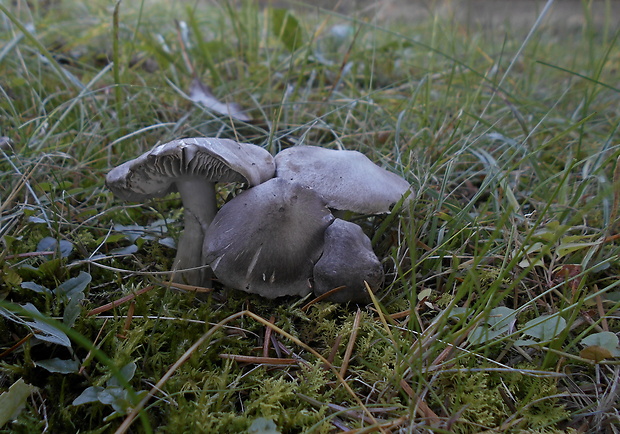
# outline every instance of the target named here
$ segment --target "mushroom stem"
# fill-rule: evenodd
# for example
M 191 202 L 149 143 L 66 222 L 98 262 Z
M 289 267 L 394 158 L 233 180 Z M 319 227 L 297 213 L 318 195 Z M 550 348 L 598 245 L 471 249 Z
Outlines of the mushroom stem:
M 217 207 L 214 183 L 205 180 L 187 177 L 189 178 L 177 181 L 177 188 L 181 196 L 184 208 L 184 229 L 178 243 L 176 256 L 173 265 L 173 282 L 184 283 L 191 285 L 207 287 L 211 287 L 211 271 L 207 267 L 202 254 L 202 247 L 205 233 L 216 214 Z M 204 267 L 204 268 L 187 271 L 182 270 L 197 267 Z

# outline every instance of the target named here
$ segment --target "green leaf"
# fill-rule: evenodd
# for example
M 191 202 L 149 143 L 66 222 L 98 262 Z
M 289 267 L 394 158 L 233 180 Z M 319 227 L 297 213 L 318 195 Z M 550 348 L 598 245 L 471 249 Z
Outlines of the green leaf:
M 69 299 L 78 293 L 82 293 L 91 281 L 92 279 L 91 275 L 85 272 L 81 271 L 77 277 L 69 279 L 55 289 L 54 293 L 58 295 L 63 295 L 68 297 Z
M 31 321 L 26 320 L 3 308 L 0 311 L 0 315 L 14 322 L 28 327 L 35 337 L 41 340 L 52 343 L 68 347 L 71 347 L 71 342 L 66 334 L 52 325 L 35 318 Z M 27 311 L 37 315 L 38 316 L 43 316 L 34 305 L 29 303 L 21 307 Z
M 63 240 L 59 241 L 51 237 L 45 237 L 38 243 L 36 252 L 40 252 L 49 251 L 55 252 L 58 250 L 61 256 L 61 257 L 65 258 L 69 256 L 73 249 L 73 245 L 69 241 Z
M 88 403 L 99 402 L 99 398 L 98 397 L 100 392 L 102 392 L 105 388 L 98 386 L 91 386 L 84 390 L 81 395 L 74 399 L 72 403 L 73 406 L 76 406 Z
M 288 50 L 294 51 L 304 44 L 304 33 L 297 18 L 287 9 L 275 8 L 277 9 L 272 9 L 272 30 L 275 36 L 285 45 Z
M 531 346 L 539 344 L 539 342 L 532 339 L 519 339 L 514 342 L 514 345 L 519 346 Z
M 618 337 L 615 333 L 606 331 L 608 332 L 601 332 L 590 335 L 584 338 L 581 342 L 581 344 L 587 347 L 590 346 L 597 346 L 602 347 L 608 350 L 612 357 L 620 357 L 620 347 L 619 349 L 620 342 Z
M 248 434 L 279 434 L 281 433 L 277 430 L 277 426 L 273 420 L 261 417 L 254 420 L 248 429 Z
M 73 327 L 77 318 L 78 318 L 81 312 L 81 303 L 85 296 L 82 292 L 76 294 L 71 298 L 67 304 L 63 313 L 63 323 L 69 327 Z
M 167 238 L 163 238 L 158 241 L 159 243 L 160 244 L 172 249 L 176 249 L 177 247 L 176 243 L 172 237 L 165 237 Z
M 475 328 L 468 336 L 468 341 L 473 344 L 479 344 L 484 343 L 496 338 L 502 334 L 510 330 L 516 320 L 516 310 L 501 306 L 491 310 L 484 323 Z
M 555 252 L 558 258 L 560 258 L 570 253 L 580 250 L 595 246 L 599 246 L 601 243 L 600 241 L 592 242 L 567 242 L 563 239 L 562 242 L 557 248 Z
M 542 342 L 546 342 L 551 341 L 557 337 L 567 326 L 566 322 L 560 315 L 541 315 L 541 316 L 533 319 L 527 322 L 522 330 L 524 334 L 538 339 Z
M 125 225 L 117 224 L 114 226 L 114 230 L 123 234 L 124 237 L 130 241 L 128 242 L 134 243 L 137 239 L 145 236 L 147 230 L 144 226 L 136 225 Z
M 138 366 L 132 361 L 127 364 L 120 369 L 120 375 L 124 378 L 126 382 L 129 382 L 133 377 Z M 121 385 L 116 377 L 111 377 L 107 382 L 107 386 L 115 386 L 120 387 Z
M 113 405 L 119 400 L 123 401 L 127 399 L 126 398 L 127 392 L 121 387 L 115 386 L 107 387 L 99 392 L 98 397 L 99 402 L 109 405 Z
M 452 307 L 449 313 L 450 313 L 450 318 L 456 318 L 461 319 L 468 316 L 472 313 L 473 313 L 473 309 L 469 308 L 461 307 Z
M 123 240 L 127 239 L 127 235 L 122 233 L 118 233 L 120 234 L 113 234 L 104 236 L 106 237 L 101 237 L 96 240 L 97 245 L 98 244 L 107 243 L 116 243 Z
M 19 378 L 14 384 L 10 386 L 9 390 L 0 395 L 0 429 L 8 422 L 17 418 L 25 406 L 27 400 L 31 393 L 37 389 L 36 387 L 25 383 L 23 379 Z
M 543 252 L 547 253 L 549 249 L 548 246 L 540 242 L 535 243 L 527 246 L 523 249 L 516 249 L 512 252 L 512 256 L 514 257 L 522 253 L 524 258 L 517 264 L 522 268 L 526 268 L 531 265 L 534 266 L 544 266 L 544 261 L 543 263 L 542 257 L 536 258 Z M 530 261 L 534 261 L 533 263 Z
M 34 291 L 38 293 L 51 293 L 52 291 L 46 287 L 42 286 L 30 281 L 31 282 L 23 282 L 21 283 L 21 287 L 25 289 L 29 289 Z
M 55 289 L 54 292 L 58 295 L 67 297 L 69 300 L 65 308 L 63 315 L 63 323 L 70 327 L 74 325 L 77 318 L 81 312 L 81 308 L 80 304 L 85 296 L 83 292 L 91 281 L 92 279 L 91 275 L 85 272 L 80 272 L 77 277 L 69 279 Z
M 615 303 L 616 303 L 620 302 L 620 291 L 616 291 L 614 292 L 608 292 L 603 295 L 603 296 L 605 299 L 605 301 L 609 301 Z
M 35 365 L 39 366 L 53 373 L 69 374 L 70 373 L 77 373 L 79 369 L 79 362 L 72 360 L 65 360 L 57 358 L 50 359 L 37 361 L 36 360 Z
M 111 255 L 117 255 L 121 256 L 130 255 L 137 252 L 139 250 L 137 245 L 133 244 L 130 244 L 132 245 L 111 250 L 109 253 Z

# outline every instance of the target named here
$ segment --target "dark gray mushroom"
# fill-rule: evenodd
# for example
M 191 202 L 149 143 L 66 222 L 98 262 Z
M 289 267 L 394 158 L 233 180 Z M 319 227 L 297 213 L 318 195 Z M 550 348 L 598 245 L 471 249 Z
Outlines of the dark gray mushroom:
M 275 178 L 241 193 L 221 208 L 205 235 L 203 256 L 221 282 L 230 287 L 270 298 L 291 295 L 305 296 L 312 291 L 311 281 L 314 264 L 322 254 L 325 230 L 334 219 L 322 198 L 309 188 L 281 179 Z
M 380 262 L 372 249 L 371 241 L 358 225 L 341 219 L 335 219 L 325 232 L 325 238 L 323 254 L 314 266 L 314 294 L 319 296 L 333 289 L 344 286 L 344 288 L 329 296 L 328 300 L 336 302 L 355 302 L 362 303 L 371 301 L 364 283 L 366 281 L 373 291 L 380 288 L 384 281 L 384 272 Z
M 313 189 L 326 200 L 328 207 L 333 209 L 365 214 L 380 214 L 389 213 L 392 206 L 397 203 L 410 188 L 409 183 L 403 178 L 376 165 L 363 154 L 357 151 L 335 150 L 312 146 L 295 146 L 279 152 L 275 157 L 276 167 L 276 177 L 300 183 Z
M 206 138 L 188 138 L 170 142 L 156 147 L 148 152 L 111 170 L 106 177 L 106 183 L 116 196 L 128 201 L 141 201 L 154 197 L 161 197 L 175 191 L 180 193 L 184 208 L 185 227 L 178 244 L 173 270 L 177 271 L 173 277 L 174 282 L 206 286 L 210 285 L 210 278 L 204 270 L 196 269 L 185 272 L 181 270 L 204 266 L 205 262 L 201 256 L 204 234 L 217 212 L 214 182 L 239 182 L 253 186 L 261 183 L 273 177 L 275 169 L 273 158 L 268 151 L 255 145 L 240 143 L 228 139 Z

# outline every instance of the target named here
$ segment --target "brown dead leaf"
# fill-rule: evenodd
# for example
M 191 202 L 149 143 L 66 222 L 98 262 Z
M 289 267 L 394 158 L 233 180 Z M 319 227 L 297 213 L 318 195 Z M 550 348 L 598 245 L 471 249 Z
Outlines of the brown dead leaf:
M 577 264 L 564 264 L 555 270 L 554 269 L 553 278 L 553 284 L 559 284 L 563 282 L 567 283 L 569 287 L 574 293 L 579 287 L 584 276 L 579 277 L 579 275 L 582 271 L 581 265 Z
M 587 347 L 580 351 L 580 357 L 587 359 L 592 360 L 596 363 L 600 363 L 603 359 L 612 358 L 611 352 L 606 348 L 596 345 L 592 345 Z

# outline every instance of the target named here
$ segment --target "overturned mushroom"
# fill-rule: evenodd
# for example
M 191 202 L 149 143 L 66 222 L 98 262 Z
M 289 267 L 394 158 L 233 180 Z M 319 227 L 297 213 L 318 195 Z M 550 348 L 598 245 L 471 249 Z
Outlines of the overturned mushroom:
M 312 189 L 281 179 L 275 178 L 241 193 L 221 208 L 205 235 L 203 256 L 221 282 L 230 287 L 270 298 L 291 295 L 305 296 L 312 291 L 311 281 L 314 264 L 322 254 L 325 230 L 334 218 L 321 199 Z
M 206 286 L 210 284 L 210 278 L 205 271 L 198 269 L 182 272 L 185 269 L 201 267 L 206 263 L 201 256 L 204 234 L 217 212 L 214 182 L 235 182 L 246 183 L 252 186 L 259 184 L 273 177 L 275 169 L 273 158 L 266 149 L 250 144 L 238 143 L 232 140 L 212 138 L 188 138 L 170 142 L 156 147 L 148 152 L 111 170 L 106 177 L 106 183 L 116 196 L 129 201 L 141 201 L 154 197 L 161 197 L 175 191 L 180 193 L 184 208 L 185 228 L 179 241 L 173 268 L 176 272 L 174 278 L 174 282 Z
M 357 302 L 361 303 L 371 301 L 364 282 L 368 284 L 373 291 L 380 288 L 384 280 L 384 273 L 380 262 L 372 249 L 371 241 L 358 225 L 341 219 L 336 219 L 325 231 L 325 240 L 323 254 L 314 266 L 314 294 L 319 296 L 335 288 L 344 287 L 328 297 L 328 300 L 336 302 Z
M 300 183 L 313 189 L 326 200 L 328 207 L 338 210 L 344 210 L 366 214 L 380 214 L 389 213 L 392 206 L 398 202 L 410 189 L 410 185 L 405 179 L 376 165 L 363 154 L 357 151 L 335 150 L 311 146 L 295 146 L 282 151 L 275 156 L 276 170 L 276 177 Z

